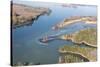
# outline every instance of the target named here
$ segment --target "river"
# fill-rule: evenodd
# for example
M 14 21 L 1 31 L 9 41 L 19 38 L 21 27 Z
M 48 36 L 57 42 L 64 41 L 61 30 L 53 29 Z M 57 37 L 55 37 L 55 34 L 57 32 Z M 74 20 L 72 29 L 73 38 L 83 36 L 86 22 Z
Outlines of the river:
M 73 24 L 63 29 L 55 31 L 52 30 L 52 26 L 53 26 L 61 21 L 65 18 L 67 18 L 73 16 L 94 16 L 98 15 L 96 13 L 97 9 L 96 6 L 79 6 L 76 8 L 64 7 L 60 5 L 62 4 L 51 3 L 31 2 L 27 2 L 15 1 L 15 3 L 24 4 L 35 7 L 46 7 L 50 9 L 51 9 L 51 13 L 48 15 L 45 14 L 45 15 L 40 16 L 37 20 L 33 21 L 33 24 L 28 25 L 24 26 L 14 29 L 12 29 L 12 33 L 13 41 L 12 39 L 13 44 L 12 42 L 13 54 L 13 64 L 28 62 L 34 64 L 40 63 L 41 64 L 53 64 L 58 63 L 59 58 L 59 54 L 58 51 L 59 47 L 65 45 L 65 44 L 70 46 L 74 45 L 73 43 L 69 41 L 57 40 L 52 41 L 47 43 L 48 44 L 40 43 L 38 39 L 46 35 L 61 35 L 67 33 L 67 34 L 72 33 L 76 31 L 77 31 L 91 27 L 96 27 L 96 25 L 89 24 L 87 25 L 83 23 L 80 22 L 78 23 Z

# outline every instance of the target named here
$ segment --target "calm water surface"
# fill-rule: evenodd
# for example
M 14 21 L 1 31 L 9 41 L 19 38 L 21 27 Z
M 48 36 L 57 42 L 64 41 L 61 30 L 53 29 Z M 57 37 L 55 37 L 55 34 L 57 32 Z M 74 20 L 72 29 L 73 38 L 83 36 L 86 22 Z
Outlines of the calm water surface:
M 79 22 L 80 23 L 76 23 L 65 28 L 61 30 L 55 31 L 52 30 L 51 27 L 63 20 L 65 18 L 67 18 L 71 16 L 96 16 L 96 7 L 88 6 L 79 6 L 76 8 L 62 7 L 61 4 L 46 3 L 34 2 L 18 2 L 16 3 L 20 3 L 28 5 L 35 7 L 46 7 L 50 9 L 51 9 L 52 13 L 51 11 L 50 15 L 43 15 L 39 17 L 36 21 L 32 21 L 34 22 L 32 25 L 28 26 L 24 26 L 19 28 L 13 29 L 13 58 L 13 62 L 14 64 L 19 62 L 22 63 L 27 62 L 35 64 L 38 63 L 43 64 L 47 64 L 58 63 L 59 54 L 58 51 L 59 47 L 65 45 L 65 44 L 70 46 L 74 45 L 73 43 L 69 41 L 57 40 L 52 41 L 47 44 L 40 43 L 38 40 L 40 38 L 46 35 L 59 35 L 73 33 L 73 32 L 88 28 L 95 27 L 97 26 L 95 25 L 87 25 L 83 23 Z

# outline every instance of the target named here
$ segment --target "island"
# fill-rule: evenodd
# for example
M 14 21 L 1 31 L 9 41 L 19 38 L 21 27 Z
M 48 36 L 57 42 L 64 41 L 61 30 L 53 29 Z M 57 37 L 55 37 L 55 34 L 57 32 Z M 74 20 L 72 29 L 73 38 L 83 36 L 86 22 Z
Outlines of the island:
M 98 19 L 94 16 L 71 16 L 73 17 L 65 18 L 62 22 L 58 23 L 52 27 L 53 30 L 57 30 L 65 27 L 74 23 L 81 22 L 83 22 L 87 24 L 96 24 L 97 20 Z
M 19 4 L 13 3 L 11 4 L 12 8 L 11 12 L 12 10 L 11 15 L 12 20 L 11 18 L 12 22 L 12 26 L 15 27 L 17 27 L 28 24 L 35 20 L 40 16 L 44 14 L 49 14 L 51 12 L 49 8 L 40 7 L 36 7 L 28 6 L 23 4 Z

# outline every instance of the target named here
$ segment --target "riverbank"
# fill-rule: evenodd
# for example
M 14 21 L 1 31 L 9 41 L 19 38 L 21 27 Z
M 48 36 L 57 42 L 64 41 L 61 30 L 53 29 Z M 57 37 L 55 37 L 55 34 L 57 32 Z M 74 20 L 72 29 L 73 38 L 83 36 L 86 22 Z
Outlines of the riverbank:
M 74 62 L 77 62 L 77 61 L 82 61 L 82 62 L 85 62 L 83 61 L 85 59 L 89 60 L 89 61 L 96 61 L 98 59 L 96 57 L 97 54 L 96 54 L 96 51 L 97 51 L 96 48 L 89 48 L 89 47 L 79 47 L 79 46 L 67 46 L 67 45 L 63 46 L 59 48 L 59 53 L 64 54 L 65 54 L 60 56 L 59 62 L 63 61 L 64 59 L 65 63 L 67 63 L 68 60 L 69 58 L 70 61 L 73 61 L 74 60 Z M 72 59 L 71 56 L 66 58 L 67 55 L 69 55 L 69 54 L 74 54 L 78 56 L 83 56 L 81 57 L 82 60 L 81 60 L 77 58 L 78 59 L 74 58 L 74 56 L 72 56 Z M 63 57 L 61 58 L 61 57 Z M 64 58 L 62 59 L 62 58 Z M 68 53 L 68 54 L 67 54 Z M 79 57 L 80 58 L 80 57 Z M 73 59 L 74 58 L 74 59 Z M 83 59 L 82 58 L 83 58 Z M 66 60 L 67 59 L 67 60 Z
M 53 26 L 52 29 L 55 30 L 59 29 L 64 28 L 64 27 L 74 23 L 81 22 L 83 22 L 87 24 L 96 24 L 97 20 L 98 19 L 94 16 L 73 16 L 69 18 L 66 18 L 61 22 Z
M 44 14 L 46 14 L 50 12 L 50 9 L 49 8 L 39 7 L 33 7 L 21 4 L 12 3 L 11 7 L 12 5 L 12 16 L 11 14 L 12 21 L 12 25 L 13 27 L 17 27 L 23 25 L 29 24 L 30 23 L 36 19 L 40 16 Z
M 97 34 L 96 29 L 92 28 L 92 29 L 81 30 L 81 31 L 73 33 L 74 34 L 68 34 L 60 36 L 58 37 L 61 39 L 66 40 L 70 40 L 75 43 L 80 44 L 84 43 L 85 44 L 89 46 L 96 47 L 97 47 Z

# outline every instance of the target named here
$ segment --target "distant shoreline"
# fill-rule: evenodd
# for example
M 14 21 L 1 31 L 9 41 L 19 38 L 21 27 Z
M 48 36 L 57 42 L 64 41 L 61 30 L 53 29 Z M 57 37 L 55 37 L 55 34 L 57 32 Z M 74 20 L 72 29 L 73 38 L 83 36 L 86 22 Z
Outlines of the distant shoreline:
M 59 29 L 64 28 L 64 27 L 69 25 L 75 23 L 82 21 L 84 21 L 84 23 L 89 24 L 96 24 L 97 20 L 98 19 L 94 16 L 73 16 L 69 18 L 66 18 L 61 22 L 53 26 L 52 29 L 55 30 Z

